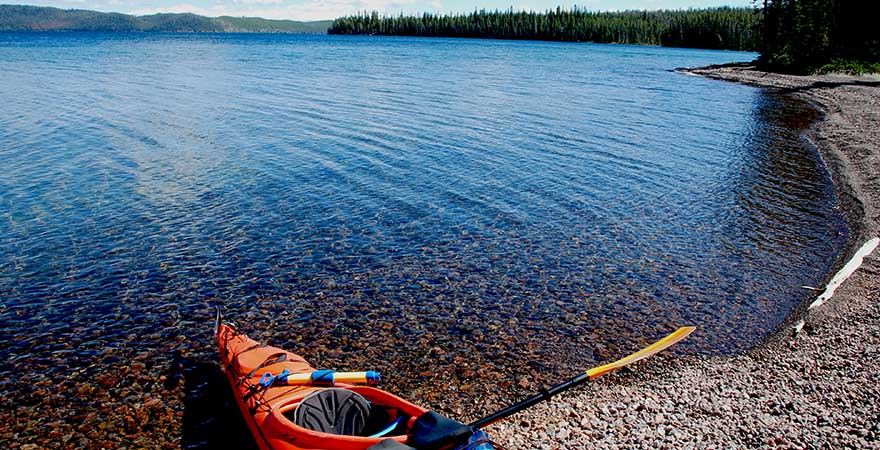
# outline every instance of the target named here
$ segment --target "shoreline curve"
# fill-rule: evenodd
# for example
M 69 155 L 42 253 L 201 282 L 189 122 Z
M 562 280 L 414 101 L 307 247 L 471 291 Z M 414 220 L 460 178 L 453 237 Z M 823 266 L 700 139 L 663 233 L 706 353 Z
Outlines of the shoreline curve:
M 809 309 L 819 292 L 798 306 L 769 337 L 749 351 L 739 355 L 707 357 L 695 355 L 682 358 L 656 357 L 634 370 L 614 374 L 597 383 L 567 393 L 489 428 L 491 434 L 505 447 L 520 449 L 590 448 L 603 449 L 632 448 L 880 448 L 880 349 L 880 250 L 865 257 L 862 266 L 851 275 L 821 307 Z M 794 76 L 761 71 L 752 65 L 744 63 L 676 70 L 687 74 L 751 85 L 778 93 L 793 94 L 818 108 L 822 114 L 805 136 L 815 146 L 828 169 L 851 229 L 850 241 L 826 281 L 845 265 L 862 245 L 880 233 L 880 77 L 839 75 Z

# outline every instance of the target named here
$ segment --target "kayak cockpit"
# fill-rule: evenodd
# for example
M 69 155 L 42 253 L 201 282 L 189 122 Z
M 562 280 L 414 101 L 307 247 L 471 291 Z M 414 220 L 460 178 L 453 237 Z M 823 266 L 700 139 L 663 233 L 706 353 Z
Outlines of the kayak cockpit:
M 344 388 L 328 388 L 313 392 L 305 397 L 293 398 L 274 407 L 262 425 L 267 436 L 274 435 L 282 437 L 284 441 L 308 448 L 316 448 L 331 441 L 340 448 L 396 449 L 429 448 L 492 449 L 484 432 L 476 433 L 468 426 L 431 411 L 426 412 L 416 407 L 409 407 L 397 397 L 384 391 L 366 386 L 348 386 Z

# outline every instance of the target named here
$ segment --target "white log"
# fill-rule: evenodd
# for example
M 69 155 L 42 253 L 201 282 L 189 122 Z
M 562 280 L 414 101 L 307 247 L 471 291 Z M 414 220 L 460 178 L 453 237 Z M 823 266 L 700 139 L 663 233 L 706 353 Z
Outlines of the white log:
M 837 288 L 859 268 L 863 262 L 864 258 L 871 254 L 877 248 L 880 243 L 880 238 L 875 237 L 866 242 L 855 254 L 851 259 L 832 279 L 828 284 L 822 294 L 820 294 L 816 300 L 812 302 L 808 309 L 812 309 L 823 304 L 832 297 Z

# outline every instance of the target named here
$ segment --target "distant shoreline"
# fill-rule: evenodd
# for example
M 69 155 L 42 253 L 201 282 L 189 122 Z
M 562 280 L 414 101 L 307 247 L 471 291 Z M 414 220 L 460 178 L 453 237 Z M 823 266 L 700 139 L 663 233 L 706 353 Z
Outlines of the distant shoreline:
M 208 17 L 190 13 L 160 13 L 140 16 L 121 13 L 24 5 L 0 5 L 0 32 L 106 32 L 241 33 L 328 34 L 494 39 L 563 42 L 617 43 L 625 45 L 641 45 L 718 50 L 753 51 L 759 47 L 760 38 L 754 27 L 760 15 L 754 8 L 721 7 L 680 10 L 638 10 L 595 12 L 578 8 L 549 10 L 542 12 L 505 10 L 479 11 L 463 14 L 439 15 L 428 13 L 410 16 L 380 16 L 375 12 L 316 21 L 300 21 L 228 16 Z
M 685 448 L 715 447 L 720 448 L 841 448 L 869 448 L 878 436 L 876 420 L 880 413 L 876 399 L 880 391 L 873 374 L 880 373 L 880 358 L 875 357 L 880 344 L 880 249 L 875 251 L 826 303 L 814 309 L 807 309 L 814 297 L 796 310 L 769 338 L 745 354 L 719 357 L 692 356 L 674 359 L 668 355 L 562 396 L 551 405 L 542 404 L 490 429 L 490 433 L 509 448 L 537 448 L 557 442 L 571 448 L 637 448 L 649 442 L 652 447 Z M 824 113 L 806 136 L 818 149 L 827 166 L 853 229 L 851 244 L 835 269 L 840 268 L 862 244 L 880 234 L 880 118 L 874 113 L 880 106 L 880 77 L 838 75 L 794 76 L 760 71 L 747 63 L 678 70 L 713 79 L 737 82 L 798 96 L 818 107 Z
M 295 34 L 326 34 L 334 20 L 304 21 L 266 19 L 254 17 L 233 17 L 229 16 L 207 17 L 189 13 L 163 13 L 140 16 L 117 13 L 107 13 L 89 10 L 69 9 L 23 5 L 0 5 L 0 32 L 153 32 L 206 33 L 272 33 Z

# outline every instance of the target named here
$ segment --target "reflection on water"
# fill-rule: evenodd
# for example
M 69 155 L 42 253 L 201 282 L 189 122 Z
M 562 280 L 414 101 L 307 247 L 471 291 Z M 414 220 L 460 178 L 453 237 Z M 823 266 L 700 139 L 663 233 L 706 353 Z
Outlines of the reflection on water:
M 79 439 L 92 433 L 112 443 L 170 439 L 200 447 L 204 428 L 180 425 L 207 410 L 198 404 L 217 376 L 204 366 L 215 359 L 209 336 L 211 306 L 219 305 L 252 336 L 301 352 L 322 368 L 382 370 L 390 389 L 457 416 L 474 416 L 525 392 L 520 382 L 542 383 L 626 352 L 687 322 L 702 327 L 679 351 L 713 354 L 741 351 L 761 340 L 809 293 L 798 286 L 820 284 L 846 241 L 848 231 L 829 180 L 816 152 L 799 137 L 817 114 L 800 102 L 747 87 L 673 74 L 664 69 L 753 58 L 751 54 L 621 46 L 466 40 L 302 36 L 0 34 L 0 292 L 0 332 L 6 337 L 0 371 L 4 433 L 47 437 L 37 424 L 50 422 Z M 133 422 L 119 406 L 135 404 L 141 417 Z M 119 426 L 99 431 L 92 425 L 104 422 Z

